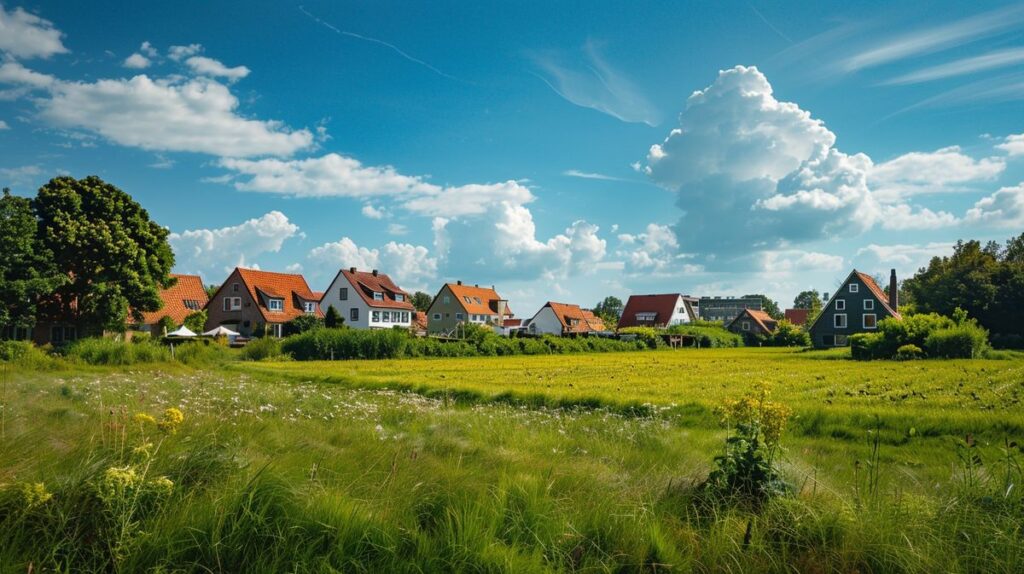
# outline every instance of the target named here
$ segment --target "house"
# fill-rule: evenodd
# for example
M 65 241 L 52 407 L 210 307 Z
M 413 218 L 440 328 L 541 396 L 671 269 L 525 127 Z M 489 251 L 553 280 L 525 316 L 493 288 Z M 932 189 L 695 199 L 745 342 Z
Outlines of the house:
M 201 278 L 195 275 L 170 274 L 177 281 L 174 285 L 160 292 L 160 297 L 163 302 L 163 306 L 160 310 L 142 313 L 142 320 L 135 324 L 137 330 L 149 332 L 156 336 L 161 336 L 165 333 L 155 332 L 159 323 L 163 317 L 169 317 L 173 322 L 175 326 L 181 326 L 189 315 L 205 308 L 208 302 L 208 296 Z M 134 321 L 129 317 L 130 322 Z
M 700 318 L 705 321 L 718 322 L 728 324 L 734 319 L 745 309 L 762 310 L 762 302 L 760 298 L 754 297 L 712 297 L 706 296 L 699 299 L 698 305 Z
M 435 297 L 428 310 L 428 333 L 433 334 L 452 334 L 460 324 L 469 324 L 490 325 L 499 329 L 504 328 L 506 320 L 514 316 L 508 305 L 508 301 L 500 297 L 494 288 L 482 288 L 478 285 L 470 286 L 460 281 L 454 283 L 448 283 L 443 286 Z
M 495 331 L 499 334 L 506 337 L 512 337 L 526 329 L 526 322 L 521 319 L 511 318 L 505 318 L 500 327 L 495 326 Z
M 254 336 L 270 335 L 280 338 L 284 333 L 284 324 L 300 316 L 309 315 L 323 317 L 318 299 L 302 275 L 272 272 L 240 268 L 234 270 L 210 299 L 207 305 L 208 318 L 204 329 L 209 330 L 223 325 L 245 336 Z
M 784 313 L 785 320 L 794 325 L 799 326 L 804 326 L 808 321 L 811 309 L 786 309 Z
M 594 315 L 590 310 L 585 310 L 574 304 L 547 302 L 528 322 L 527 331 L 533 335 L 539 335 L 548 334 L 562 336 L 584 335 L 596 332 L 604 332 L 606 328 L 602 320 Z
M 689 323 L 697 319 L 696 298 L 676 293 L 670 294 L 636 295 L 630 296 L 624 308 L 617 327 L 619 328 L 643 326 L 660 327 Z
M 389 276 L 375 269 L 371 271 L 359 271 L 355 266 L 339 271 L 319 301 L 320 310 L 325 313 L 330 306 L 334 306 L 349 327 L 367 329 L 391 328 L 397 326 L 408 328 L 412 325 L 415 309 L 410 300 L 410 295 L 395 284 Z
M 772 334 L 775 330 L 777 326 L 777 321 L 765 312 L 760 310 L 748 309 L 744 309 L 725 327 L 730 331 L 742 335 L 746 338 L 756 336 L 766 336 Z
M 851 334 L 875 331 L 878 321 L 890 317 L 901 319 L 898 309 L 898 288 L 895 268 L 891 270 L 888 291 L 883 291 L 871 276 L 854 269 L 831 298 L 808 330 L 814 346 L 820 348 L 848 345 L 848 338 Z
M 414 311 L 412 319 L 412 325 L 411 325 L 417 336 L 423 336 L 427 335 L 428 325 L 427 313 L 422 311 Z

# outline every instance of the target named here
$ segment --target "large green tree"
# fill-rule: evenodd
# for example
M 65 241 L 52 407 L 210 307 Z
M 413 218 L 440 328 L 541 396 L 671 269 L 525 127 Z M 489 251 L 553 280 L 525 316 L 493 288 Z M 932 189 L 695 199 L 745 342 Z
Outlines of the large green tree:
M 758 298 L 761 300 L 762 310 L 774 319 L 778 320 L 783 318 L 783 314 L 777 302 L 771 299 L 767 295 L 761 294 L 749 294 L 742 297 L 747 298 Z
M 623 302 L 618 298 L 614 296 L 607 296 L 593 308 L 592 312 L 606 323 L 611 327 L 617 324 L 621 316 L 622 311 L 624 307 Z
M 433 300 L 429 294 L 421 291 L 416 291 L 411 297 L 410 301 L 417 311 L 424 312 L 428 310 Z
M 37 222 L 28 199 L 11 194 L 6 187 L 0 200 L 0 330 L 11 329 L 29 329 L 36 323 L 38 301 L 62 283 L 61 278 L 53 264 L 52 256 L 39 241 L 37 231 Z
M 141 320 L 141 312 L 159 310 L 162 304 L 158 292 L 172 283 L 169 273 L 174 263 L 174 256 L 167 239 L 169 231 L 150 219 L 148 213 L 125 192 L 95 176 L 79 180 L 69 177 L 56 177 L 40 188 L 32 206 L 37 218 L 39 244 L 49 252 L 58 271 L 67 278 L 66 283 L 58 287 L 48 302 L 58 316 L 70 318 L 86 334 L 103 330 L 123 330 L 130 311 L 134 320 Z

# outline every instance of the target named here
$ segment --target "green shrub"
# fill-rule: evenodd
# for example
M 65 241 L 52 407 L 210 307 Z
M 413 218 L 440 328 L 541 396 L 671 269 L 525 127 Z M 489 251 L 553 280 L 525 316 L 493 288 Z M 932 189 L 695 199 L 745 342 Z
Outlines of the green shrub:
M 284 325 L 285 336 L 298 334 L 315 329 L 325 327 L 324 319 L 313 315 L 301 315 L 290 321 Z
M 849 337 L 849 342 L 852 358 L 856 360 L 872 360 L 892 357 L 883 353 L 883 349 L 885 346 L 884 335 L 881 333 L 857 333 Z
M 207 321 L 208 315 L 206 310 L 198 310 L 200 311 L 195 311 L 186 316 L 184 320 L 183 325 L 194 332 L 198 334 L 202 333 L 205 329 L 205 325 Z
M 923 358 L 924 354 L 923 350 L 916 345 L 908 344 L 898 348 L 894 359 L 901 361 L 912 360 Z
M 777 323 L 777 328 L 771 335 L 762 338 L 762 342 L 765 346 L 786 347 L 808 347 L 811 343 L 810 336 L 800 327 L 785 320 L 782 320 Z
M 177 361 L 189 365 L 208 365 L 219 364 L 232 359 L 236 353 L 231 349 L 224 345 L 206 340 L 199 340 L 175 345 L 174 357 Z
M 930 334 L 925 341 L 924 346 L 929 356 L 935 358 L 973 358 L 982 356 L 988 347 L 988 335 L 987 331 L 973 322 L 965 322 L 954 327 L 938 330 Z
M 85 338 L 73 342 L 64 352 L 69 359 L 91 365 L 129 365 L 141 363 L 167 362 L 171 360 L 169 348 L 149 341 L 134 344 L 111 339 L 99 338 Z
M 272 337 L 263 337 L 250 340 L 241 350 L 239 355 L 242 360 L 257 361 L 280 358 L 282 354 L 282 344 L 279 339 Z
M 630 339 L 635 339 L 641 341 L 648 348 L 655 348 L 666 345 L 661 337 L 661 330 L 651 327 L 627 327 L 618 330 L 619 335 L 625 335 Z
M 934 313 L 904 316 L 902 320 L 887 318 L 878 323 L 878 331 L 883 337 L 883 341 L 880 343 L 874 358 L 887 359 L 894 357 L 899 347 L 910 344 L 915 345 L 921 348 L 926 348 L 925 341 L 932 332 L 954 326 L 954 321 L 948 317 L 942 316 Z
M 387 359 L 405 356 L 405 348 L 410 340 L 410 335 L 403 330 L 325 329 L 313 330 L 289 337 L 282 344 L 282 351 L 299 360 L 358 359 Z
M 57 361 L 43 350 L 28 341 L 0 341 L 0 362 L 8 363 L 22 367 L 32 369 L 47 369 L 57 366 Z

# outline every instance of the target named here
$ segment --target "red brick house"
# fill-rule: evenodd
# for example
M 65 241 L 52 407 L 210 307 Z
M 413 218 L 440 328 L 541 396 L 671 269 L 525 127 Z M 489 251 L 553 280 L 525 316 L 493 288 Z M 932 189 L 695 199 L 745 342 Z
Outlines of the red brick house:
M 302 275 L 272 272 L 237 267 L 210 299 L 207 305 L 208 318 L 205 329 L 210 330 L 222 325 L 246 336 L 283 336 L 285 323 L 304 315 L 324 316 L 319 307 L 319 295 L 311 290 Z

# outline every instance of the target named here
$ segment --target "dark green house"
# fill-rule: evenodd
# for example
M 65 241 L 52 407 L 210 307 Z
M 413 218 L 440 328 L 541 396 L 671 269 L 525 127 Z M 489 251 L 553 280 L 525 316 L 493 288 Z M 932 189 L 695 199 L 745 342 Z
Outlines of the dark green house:
M 887 291 L 883 291 L 871 276 L 854 269 L 825 306 L 808 330 L 814 347 L 823 348 L 848 345 L 848 338 L 851 334 L 874 331 L 879 321 L 889 317 L 902 318 L 898 312 L 898 289 L 895 268 L 890 272 L 890 279 Z

